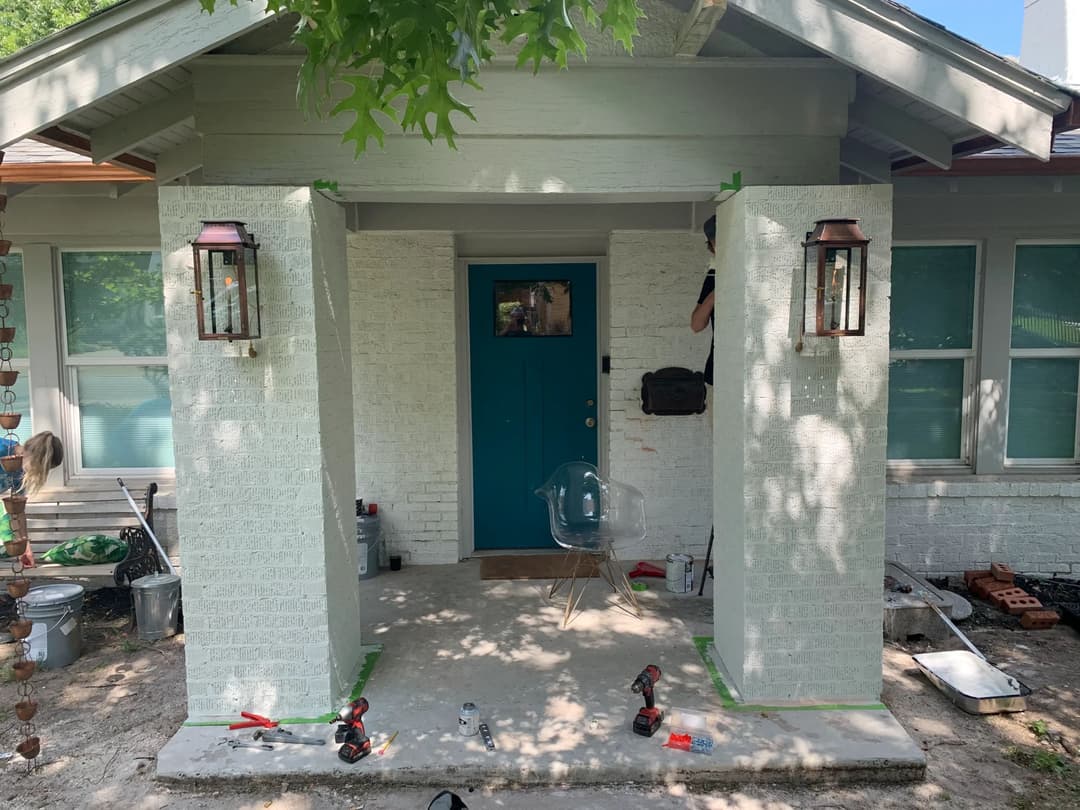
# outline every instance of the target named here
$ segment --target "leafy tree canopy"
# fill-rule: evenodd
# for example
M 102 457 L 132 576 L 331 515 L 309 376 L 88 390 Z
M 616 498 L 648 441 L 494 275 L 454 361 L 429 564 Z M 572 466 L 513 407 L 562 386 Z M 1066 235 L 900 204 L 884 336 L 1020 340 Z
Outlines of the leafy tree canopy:
M 481 67 L 495 56 L 490 44 L 496 39 L 518 45 L 517 65 L 531 63 L 535 73 L 545 61 L 565 68 L 570 53 L 586 56 L 586 45 L 573 18 L 591 27 L 609 31 L 629 54 L 638 31 L 637 22 L 644 14 L 635 0 L 498 0 L 267 0 L 268 12 L 295 13 L 301 18 L 293 39 L 307 51 L 299 79 L 299 96 L 308 112 L 353 113 L 356 120 L 344 133 L 344 140 L 354 142 L 358 156 L 371 138 L 384 145 L 384 122 L 419 131 L 430 142 L 441 137 L 453 148 L 456 131 L 450 116 L 455 111 L 475 121 L 474 112 L 451 92 L 451 83 L 459 82 L 479 88 L 476 78 Z M 329 105 L 332 82 L 345 81 L 351 92 L 334 106 Z M 212 12 L 218 0 L 199 0 L 205 10 Z M 229 0 L 233 5 L 250 0 Z
M 0 4 L 0 58 L 5 57 L 59 30 L 82 20 L 101 9 L 115 4 L 118 0 L 3 0 Z

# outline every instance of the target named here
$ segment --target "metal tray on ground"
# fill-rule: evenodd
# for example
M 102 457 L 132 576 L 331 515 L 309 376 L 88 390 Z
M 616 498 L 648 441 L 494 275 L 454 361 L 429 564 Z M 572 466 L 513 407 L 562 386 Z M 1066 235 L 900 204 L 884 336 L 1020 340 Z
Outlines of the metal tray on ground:
M 914 655 L 913 659 L 928 679 L 956 705 L 966 712 L 978 715 L 1026 711 L 1026 695 L 1031 694 L 1031 689 L 1013 677 L 1003 672 L 968 650 L 955 650 Z

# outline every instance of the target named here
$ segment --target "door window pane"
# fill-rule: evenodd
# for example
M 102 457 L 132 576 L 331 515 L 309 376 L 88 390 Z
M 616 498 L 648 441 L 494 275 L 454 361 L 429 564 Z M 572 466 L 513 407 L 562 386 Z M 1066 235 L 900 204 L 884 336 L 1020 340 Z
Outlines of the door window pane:
M 495 307 L 495 335 L 501 337 L 572 336 L 570 281 L 494 281 Z
M 1074 358 L 1054 358 L 1050 359 L 1013 359 L 1011 363 L 1008 427 L 1008 457 L 1015 459 L 1073 459 L 1075 455 L 1075 437 L 1079 362 Z
M 78 368 L 79 421 L 81 436 L 82 466 L 87 469 L 100 468 L 168 468 L 174 465 L 167 366 L 92 366 Z
M 1012 348 L 1080 348 L 1080 245 L 1017 245 L 1013 299 Z
M 973 319 L 976 277 L 976 248 L 971 246 L 894 247 L 892 257 L 890 350 L 967 349 L 972 347 Z
M 90 355 L 95 356 L 164 357 L 166 353 L 161 255 L 156 252 L 65 252 L 62 257 L 68 356 Z
M 890 363 L 887 458 L 895 459 L 958 460 L 961 454 L 964 360 L 897 360 Z

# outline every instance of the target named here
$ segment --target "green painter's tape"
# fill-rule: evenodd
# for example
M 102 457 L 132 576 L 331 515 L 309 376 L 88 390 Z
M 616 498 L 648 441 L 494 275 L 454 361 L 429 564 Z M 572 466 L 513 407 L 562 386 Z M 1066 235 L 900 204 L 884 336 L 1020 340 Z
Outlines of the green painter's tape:
M 836 704 L 826 704 L 802 706 L 771 706 L 739 703 L 735 700 L 707 651 L 713 637 L 694 637 L 693 642 L 700 655 L 712 682 L 717 691 L 726 710 L 738 712 L 767 712 L 790 711 L 827 710 L 883 710 L 887 708 L 882 704 L 858 704 L 854 705 Z
M 367 682 L 383 650 L 383 646 L 379 644 L 368 647 L 357 681 L 347 700 L 351 701 L 360 697 Z M 281 725 L 291 725 L 329 723 L 336 718 L 337 712 L 333 710 L 316 718 L 284 718 L 277 721 Z M 203 726 L 227 726 L 237 720 L 211 721 L 185 722 L 184 726 L 198 727 Z

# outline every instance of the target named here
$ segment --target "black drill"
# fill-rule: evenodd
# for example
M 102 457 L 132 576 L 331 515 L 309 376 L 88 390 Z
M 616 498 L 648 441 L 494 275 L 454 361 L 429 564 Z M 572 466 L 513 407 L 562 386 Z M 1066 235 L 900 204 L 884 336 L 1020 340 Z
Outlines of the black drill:
M 648 665 L 637 677 L 631 686 L 631 691 L 636 694 L 642 694 L 645 701 L 645 706 L 639 710 L 633 722 L 633 732 L 643 736 L 650 737 L 660 728 L 663 717 L 663 712 L 655 707 L 654 694 L 654 687 L 661 677 L 661 669 L 655 665 Z
M 370 708 L 369 703 L 364 697 L 360 697 L 345 706 L 331 723 L 340 722 L 335 734 L 335 741 L 342 744 L 338 752 L 339 759 L 351 764 L 356 762 L 369 754 L 372 749 L 371 741 L 367 735 L 362 717 Z

